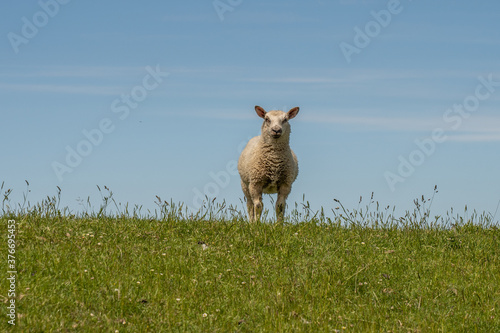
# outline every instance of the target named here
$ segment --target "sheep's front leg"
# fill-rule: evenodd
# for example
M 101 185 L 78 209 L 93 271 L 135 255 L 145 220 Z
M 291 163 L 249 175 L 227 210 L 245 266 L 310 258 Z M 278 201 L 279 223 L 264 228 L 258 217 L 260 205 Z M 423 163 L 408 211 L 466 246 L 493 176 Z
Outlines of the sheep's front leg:
M 248 184 L 247 184 L 242 181 L 241 182 L 241 186 L 246 199 L 247 208 L 248 216 L 249 221 L 252 221 L 254 218 L 254 206 L 252 198 L 250 194 L 249 188 Z
M 250 184 L 249 187 L 250 196 L 251 196 L 253 204 L 253 219 L 250 221 L 255 221 L 260 220 L 261 215 L 263 210 L 262 195 L 263 187 L 259 184 Z
M 253 202 L 251 198 L 247 197 L 246 199 L 247 203 L 247 207 L 248 217 L 249 221 L 253 221 L 254 219 L 254 206 Z
M 291 186 L 289 185 L 284 184 L 279 187 L 278 192 L 278 196 L 276 204 L 276 216 L 278 221 L 283 221 L 284 219 L 285 208 L 286 204 L 286 200 L 288 196 L 291 191 Z

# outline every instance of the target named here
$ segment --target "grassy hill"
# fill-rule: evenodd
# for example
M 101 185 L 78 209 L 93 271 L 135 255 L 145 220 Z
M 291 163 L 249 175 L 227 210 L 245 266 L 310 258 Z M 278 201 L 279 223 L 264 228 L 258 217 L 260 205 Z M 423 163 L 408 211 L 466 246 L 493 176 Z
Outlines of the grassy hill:
M 210 205 L 197 215 L 183 214 L 182 208 L 159 200 L 155 217 L 140 217 L 135 213 L 106 214 L 105 205 L 96 213 L 75 216 L 57 208 L 57 198 L 48 199 L 28 210 L 5 211 L 1 220 L 3 228 L 0 252 L 4 258 L 3 272 L 7 271 L 7 224 L 9 219 L 16 221 L 16 329 L 26 332 L 72 331 L 133 332 L 410 332 L 500 332 L 500 230 L 485 216 L 430 218 L 417 202 L 416 211 L 398 219 L 378 209 L 349 211 L 341 207 L 333 219 L 321 213 L 313 214 L 305 204 L 300 214 L 296 208 L 285 223 L 247 223 L 241 213 L 232 211 L 223 205 Z M 9 281 L 3 278 L 0 285 L 2 298 L 0 330 L 11 328 L 7 314 Z

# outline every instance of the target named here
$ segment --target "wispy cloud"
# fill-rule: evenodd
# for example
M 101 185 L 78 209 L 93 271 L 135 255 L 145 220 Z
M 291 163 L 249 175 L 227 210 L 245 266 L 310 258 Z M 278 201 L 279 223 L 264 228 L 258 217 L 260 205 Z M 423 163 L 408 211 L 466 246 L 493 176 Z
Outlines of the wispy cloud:
M 176 15 L 168 14 L 162 17 L 162 20 L 166 22 L 185 23 L 190 23 L 211 22 L 217 20 L 217 16 L 210 6 L 210 11 L 208 11 L 201 13 L 179 14 Z
M 44 66 L 40 67 L 30 66 L 0 66 L 0 78 L 81 78 L 111 78 L 135 75 L 144 71 L 144 67 L 102 66 Z
M 344 80 L 325 77 L 270 77 L 266 78 L 252 78 L 240 80 L 245 82 L 262 83 L 341 83 L 345 82 Z
M 469 134 L 463 134 L 449 135 L 448 137 L 448 141 L 455 142 L 481 143 L 488 142 L 500 142 L 500 131 L 496 132 L 494 132 L 483 134 L 485 133 Z
M 181 67 L 169 67 L 169 72 L 176 73 L 185 77 L 209 77 L 213 79 L 215 74 L 224 78 L 237 76 L 239 82 L 278 83 L 364 83 L 385 80 L 434 79 L 438 77 L 442 79 L 473 78 L 485 73 L 454 70 L 410 70 L 368 69 L 324 68 L 277 68 L 273 70 L 274 75 L 269 75 L 269 69 L 265 67 L 260 68 L 240 66 L 183 66 Z M 111 78 L 136 75 L 144 72 L 144 66 L 18 66 L 0 66 L 0 78 L 30 78 L 34 77 L 41 78 Z
M 4 92 L 45 93 L 70 94 L 99 95 L 115 95 L 123 93 L 130 89 L 130 86 L 122 82 L 130 82 L 129 78 L 136 78 L 144 75 L 144 67 L 136 66 L 80 66 L 75 66 L 0 66 L 0 89 Z
M 337 2 L 342 5 L 355 5 L 366 4 L 383 3 L 383 1 L 379 0 L 338 0 Z M 322 0 L 318 1 L 321 3 L 325 3 L 327 1 L 320 1 Z
M 239 79 L 244 82 L 297 83 L 309 83 L 313 82 L 328 83 L 365 83 L 374 81 L 397 80 L 424 79 L 430 79 L 435 80 L 437 76 L 442 79 L 473 78 L 483 73 L 467 71 L 447 70 L 401 70 L 379 69 L 357 69 L 334 68 L 320 68 L 315 70 L 298 68 L 290 69 L 285 68 L 275 70 L 274 76 L 267 75 L 268 69 L 262 68 L 261 70 L 253 68 L 252 72 L 253 76 Z M 224 68 L 218 68 L 222 73 L 225 72 Z M 294 76 L 290 76 L 291 72 L 296 73 Z
M 274 25 L 279 24 L 288 24 L 307 23 L 318 22 L 318 19 L 313 17 L 291 11 L 284 9 L 282 3 L 274 8 L 269 9 L 269 3 L 266 3 L 265 7 L 260 10 L 256 11 L 244 10 L 240 10 L 238 15 L 234 17 L 237 19 L 239 24 L 263 25 L 272 24 Z
M 491 139 L 500 134 L 500 117 L 478 116 L 464 119 L 459 128 L 453 129 L 450 123 L 446 123 L 441 117 L 406 117 L 368 116 L 362 115 L 358 116 L 330 115 L 324 112 L 320 114 L 303 114 L 303 121 L 318 123 L 328 123 L 342 126 L 347 129 L 369 131 L 395 131 L 406 132 L 410 131 L 419 132 L 431 132 L 437 128 L 441 128 L 449 133 L 471 133 L 470 140 L 475 136 L 482 135 Z M 372 114 L 384 114 L 384 113 L 372 110 Z
M 347 129 L 369 131 L 378 131 L 382 130 L 387 131 L 425 131 L 439 126 L 441 120 L 434 118 L 421 118 L 399 117 L 354 116 L 334 115 L 317 114 L 310 115 L 305 114 L 303 117 L 304 121 L 316 123 L 326 123 L 339 125 Z M 383 114 L 379 112 L 372 112 L 374 113 Z
M 4 91 L 18 92 L 41 93 L 58 93 L 75 94 L 98 95 L 116 95 L 121 93 L 125 91 L 125 87 L 111 86 L 81 85 L 65 85 L 43 84 L 12 84 L 0 83 L 0 88 Z

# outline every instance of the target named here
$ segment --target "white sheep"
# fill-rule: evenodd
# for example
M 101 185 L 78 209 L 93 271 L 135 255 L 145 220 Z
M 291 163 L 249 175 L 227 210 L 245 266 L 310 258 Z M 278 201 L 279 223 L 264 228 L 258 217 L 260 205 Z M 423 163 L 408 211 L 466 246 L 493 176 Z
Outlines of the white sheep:
M 290 149 L 289 140 L 291 129 L 288 121 L 296 116 L 299 111 L 299 107 L 292 108 L 287 113 L 277 110 L 266 112 L 261 106 L 256 106 L 255 110 L 258 116 L 264 119 L 261 130 L 261 135 L 251 139 L 242 152 L 238 162 L 238 169 L 241 179 L 241 185 L 246 199 L 249 221 L 259 220 L 263 210 L 262 193 L 270 194 L 278 193 L 276 204 L 276 216 L 279 221 L 283 220 L 287 196 L 291 191 L 291 187 L 298 174 L 298 162 L 295 153 Z

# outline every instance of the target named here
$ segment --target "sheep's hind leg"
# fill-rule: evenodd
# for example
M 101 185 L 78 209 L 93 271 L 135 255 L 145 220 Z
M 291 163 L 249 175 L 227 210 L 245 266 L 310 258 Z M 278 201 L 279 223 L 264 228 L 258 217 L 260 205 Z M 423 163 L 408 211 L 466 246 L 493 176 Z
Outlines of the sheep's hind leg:
M 291 186 L 287 185 L 282 185 L 278 190 L 278 196 L 276 204 L 276 215 L 277 221 L 282 222 L 284 221 L 284 217 L 286 202 L 286 200 L 288 196 L 291 191 Z
M 250 195 L 252 199 L 253 203 L 253 209 L 254 207 L 253 213 L 253 217 L 252 221 L 256 221 L 260 220 L 263 209 L 262 196 L 262 186 L 254 184 L 250 184 L 249 187 Z

